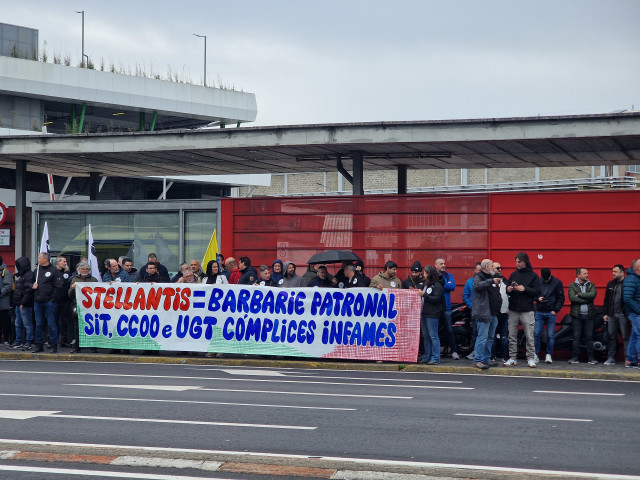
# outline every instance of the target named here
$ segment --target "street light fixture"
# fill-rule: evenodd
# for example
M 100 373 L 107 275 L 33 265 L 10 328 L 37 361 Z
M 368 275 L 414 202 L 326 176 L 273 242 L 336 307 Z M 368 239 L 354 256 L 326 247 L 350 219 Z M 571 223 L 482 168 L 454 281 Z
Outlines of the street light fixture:
M 84 27 L 85 21 L 84 23 L 85 14 L 84 10 L 82 11 L 77 11 L 74 13 L 78 13 L 82 15 L 82 64 L 83 62 L 85 68 L 88 68 L 88 57 L 85 53 L 85 32 L 84 34 L 85 29 Z
M 207 68 L 206 67 L 207 61 L 207 57 L 206 53 L 207 49 L 207 39 L 206 35 L 202 35 L 194 34 L 193 35 L 200 38 L 204 38 L 204 86 L 207 86 L 206 77 Z

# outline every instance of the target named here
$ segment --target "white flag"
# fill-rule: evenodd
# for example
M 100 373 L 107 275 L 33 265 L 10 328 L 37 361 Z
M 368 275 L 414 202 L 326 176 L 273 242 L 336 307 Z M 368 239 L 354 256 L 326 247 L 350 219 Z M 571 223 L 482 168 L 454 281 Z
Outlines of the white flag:
M 39 252 L 43 253 L 41 252 L 50 253 L 49 241 L 48 226 L 47 222 L 45 222 L 43 232 L 42 239 Z
M 91 275 L 101 282 L 101 278 L 99 270 L 98 262 L 94 245 L 93 235 L 92 234 L 91 225 L 89 225 L 88 230 L 88 256 L 89 264 L 91 268 Z

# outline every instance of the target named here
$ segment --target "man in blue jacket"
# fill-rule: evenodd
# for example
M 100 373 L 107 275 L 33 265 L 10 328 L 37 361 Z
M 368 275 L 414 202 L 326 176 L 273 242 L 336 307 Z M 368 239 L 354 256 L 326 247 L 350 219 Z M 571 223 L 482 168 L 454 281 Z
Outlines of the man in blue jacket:
M 103 276 L 102 281 L 111 283 L 116 282 L 130 282 L 131 280 L 128 273 L 123 269 L 121 268 L 116 259 L 109 258 L 105 260 L 104 265 L 106 270 Z
M 463 291 L 463 301 L 467 306 L 472 313 L 473 311 L 472 309 L 473 305 L 473 276 L 466 281 Z M 470 360 L 474 360 L 475 354 L 474 349 L 478 333 L 477 326 L 472 314 L 471 318 L 472 324 L 472 329 L 471 352 L 466 358 Z M 481 271 L 481 262 L 476 262 L 474 265 L 474 276 Z
M 640 351 L 640 258 L 636 258 L 632 263 L 623 284 L 623 296 L 625 308 L 627 315 L 631 321 L 632 327 L 627 353 L 626 367 L 634 367 L 638 368 L 638 354 Z
M 437 257 L 434 264 L 438 275 L 438 281 L 443 287 L 446 304 L 446 308 L 442 320 L 444 321 L 447 332 L 447 336 L 452 358 L 458 360 L 460 357 L 457 351 L 456 339 L 452 327 L 452 322 L 451 301 L 450 292 L 454 291 L 456 287 L 455 281 L 453 275 L 447 272 L 446 269 L 445 259 L 441 257 Z

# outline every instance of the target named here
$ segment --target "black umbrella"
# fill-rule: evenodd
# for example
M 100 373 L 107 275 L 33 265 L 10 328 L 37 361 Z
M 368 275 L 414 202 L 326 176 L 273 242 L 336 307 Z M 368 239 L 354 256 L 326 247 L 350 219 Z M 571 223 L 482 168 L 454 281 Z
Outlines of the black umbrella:
M 361 261 L 361 258 L 354 253 L 350 251 L 342 250 L 329 250 L 324 252 L 318 253 L 314 255 L 308 260 L 307 264 L 328 264 L 346 262 L 352 262 Z

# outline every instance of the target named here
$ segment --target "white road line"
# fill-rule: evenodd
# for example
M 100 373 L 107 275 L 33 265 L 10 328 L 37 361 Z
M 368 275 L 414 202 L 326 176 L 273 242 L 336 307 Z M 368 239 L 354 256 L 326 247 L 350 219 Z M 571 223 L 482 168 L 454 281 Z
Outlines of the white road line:
M 353 394 L 322 393 L 304 392 L 267 391 L 259 390 L 233 389 L 209 388 L 202 388 L 198 390 L 201 391 L 237 392 L 258 393 L 272 394 L 295 395 L 323 396 L 342 397 L 371 398 L 396 399 L 414 399 L 410 396 L 397 396 L 375 395 Z M 103 384 L 98 387 L 113 388 L 129 388 L 134 389 L 138 387 L 134 385 L 113 385 Z M 98 385 L 92 384 L 70 384 L 72 385 L 81 386 L 95 387 Z
M 385 384 L 363 383 L 329 382 L 319 382 L 299 380 L 253 379 L 210 377 L 176 376 L 154 375 L 120 374 L 65 372 L 52 372 L 14 371 L 0 370 L 0 373 L 42 374 L 49 375 L 69 375 L 92 376 L 97 376 L 137 378 L 144 378 L 149 379 L 153 378 L 172 379 L 187 379 L 201 381 L 205 380 L 216 381 L 256 382 L 279 383 L 312 384 L 330 385 L 353 386 L 379 387 L 400 388 L 439 389 L 473 390 L 473 387 L 453 387 L 422 385 L 397 385 Z
M 440 380 L 418 379 L 394 378 L 395 379 L 383 378 L 359 377 L 331 376 L 324 376 L 305 374 L 298 374 L 286 372 L 277 372 L 282 376 L 289 378 L 307 378 L 330 379 L 357 380 L 368 380 L 396 382 L 416 382 L 435 383 L 458 384 L 462 384 L 464 381 L 456 380 Z M 207 367 L 203 368 L 189 367 L 185 370 L 204 371 L 220 371 L 236 375 L 246 374 L 244 370 L 234 371 L 228 368 L 211 368 Z M 252 370 L 249 375 L 253 375 L 272 376 L 268 373 L 261 370 Z
M 490 418 L 496 418 L 519 419 L 541 420 L 552 421 L 561 421 L 584 422 L 592 422 L 592 419 L 561 418 L 545 417 L 519 416 L 498 415 L 482 414 L 476 414 L 456 413 L 455 416 L 483 417 Z
M 464 469 L 478 471 L 485 470 L 499 472 L 507 472 L 543 475 L 554 475 L 562 477 L 571 477 L 612 480 L 639 480 L 640 476 L 634 475 L 549 470 L 517 468 L 483 465 L 455 464 L 373 459 L 312 455 L 268 453 L 260 452 L 212 450 L 181 448 L 153 447 L 125 445 L 93 444 L 63 442 L 5 439 L 0 438 L 0 444 L 74 447 L 122 450 L 128 453 L 135 450 L 142 451 L 159 452 L 175 454 L 188 453 L 204 455 L 208 458 L 213 455 L 220 455 L 237 457 L 241 460 L 253 457 L 305 460 L 315 460 L 327 462 L 339 462 L 344 466 L 348 463 L 356 465 L 420 468 L 431 468 Z M 155 474 L 154 478 L 160 480 L 166 480 Z M 171 478 L 167 480 L 182 480 Z M 139 476 L 136 478 L 148 478 Z
M 356 408 L 325 407 L 315 406 L 280 405 L 270 404 L 239 403 L 233 402 L 206 401 L 184 400 L 172 400 L 140 398 L 104 397 L 61 395 L 28 394 L 10 393 L 0 393 L 0 396 L 17 397 L 55 398 L 66 399 L 100 400 L 111 401 L 156 402 L 213 405 L 242 406 L 272 408 L 305 409 L 317 410 L 352 411 L 356 411 Z
M 176 475 L 152 474 L 135 473 L 112 471 L 89 470 L 39 467 L 16 466 L 10 465 L 0 465 L 0 471 L 38 473 L 47 474 L 47 478 L 51 475 L 76 475 L 86 477 L 124 478 L 131 479 L 168 480 L 211 480 L 211 477 L 201 477 Z
M 193 425 L 227 426 L 234 427 L 263 428 L 298 430 L 316 430 L 317 427 L 286 425 L 221 422 L 215 422 L 191 420 L 163 419 L 143 418 L 90 416 L 61 414 L 58 411 L 42 411 L 20 410 L 0 410 L 0 418 L 26 420 L 41 417 L 70 419 L 91 420 L 114 421 L 149 423 L 163 423 Z
M 558 391 L 554 391 L 536 390 L 532 392 L 534 393 L 555 394 L 583 395 L 609 396 L 624 396 L 627 394 L 619 393 L 611 393 L 589 392 L 580 392 Z

